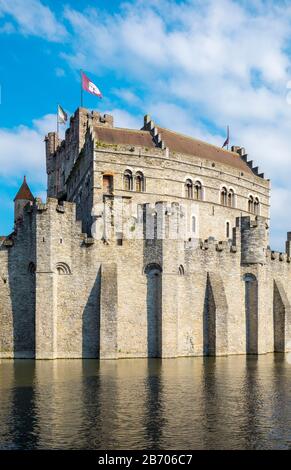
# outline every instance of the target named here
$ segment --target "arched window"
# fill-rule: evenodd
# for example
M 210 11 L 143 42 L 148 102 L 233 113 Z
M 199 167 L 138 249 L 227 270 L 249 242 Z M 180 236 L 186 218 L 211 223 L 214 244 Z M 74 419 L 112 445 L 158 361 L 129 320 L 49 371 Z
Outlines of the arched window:
M 258 198 L 256 197 L 254 201 L 254 213 L 255 215 L 259 215 L 260 213 L 260 203 Z
M 221 204 L 226 206 L 227 204 L 227 190 L 224 186 L 221 190 L 220 197 L 220 202 Z
M 139 192 L 144 192 L 144 176 L 142 172 L 137 172 L 136 175 L 135 179 L 136 185 L 136 191 Z
M 32 262 L 30 262 L 28 266 L 28 272 L 31 274 L 35 274 L 36 270 L 36 267 L 34 263 Z
M 60 262 L 56 264 L 56 268 L 59 275 L 67 275 L 71 274 L 71 272 L 70 268 L 67 264 L 63 262 Z
M 226 237 L 229 238 L 230 236 L 230 224 L 227 220 L 226 225 Z
M 194 185 L 194 199 L 198 200 L 202 200 L 202 185 L 200 181 L 196 181 Z
M 227 201 L 227 205 L 230 207 L 234 207 L 235 205 L 234 196 L 234 192 L 231 188 L 228 193 Z
M 133 190 L 132 189 L 133 184 L 132 172 L 130 170 L 126 170 L 124 173 L 124 190 L 129 191 Z
M 252 213 L 254 212 L 254 200 L 253 196 L 249 196 L 248 203 L 248 211 Z
M 189 199 L 193 199 L 193 184 L 191 179 L 187 179 L 185 183 L 185 197 Z
M 185 272 L 183 265 L 180 265 L 179 268 L 178 272 L 180 276 L 182 276 L 186 273 Z
M 150 263 L 144 268 L 144 272 L 146 275 L 157 276 L 161 274 L 162 273 L 162 269 L 160 265 L 156 263 Z
M 195 233 L 196 233 L 196 217 L 194 216 L 192 216 L 192 232 Z

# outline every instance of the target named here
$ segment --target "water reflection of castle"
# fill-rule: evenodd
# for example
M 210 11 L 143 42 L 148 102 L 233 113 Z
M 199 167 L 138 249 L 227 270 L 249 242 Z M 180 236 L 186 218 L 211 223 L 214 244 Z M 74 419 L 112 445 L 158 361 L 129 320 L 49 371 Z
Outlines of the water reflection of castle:
M 130 361 L 105 361 L 100 365 L 95 361 L 87 361 L 17 362 L 3 361 L 0 367 L 0 390 L 1 394 L 0 413 L 0 448 L 43 448 L 80 449 L 84 448 L 107 449 L 154 449 L 269 448 L 284 447 L 288 441 L 288 424 L 290 420 L 290 412 L 287 399 L 290 388 L 288 375 L 284 369 L 289 365 L 280 357 L 266 356 L 259 359 L 238 357 L 211 359 L 183 359 L 163 361 L 137 359 Z

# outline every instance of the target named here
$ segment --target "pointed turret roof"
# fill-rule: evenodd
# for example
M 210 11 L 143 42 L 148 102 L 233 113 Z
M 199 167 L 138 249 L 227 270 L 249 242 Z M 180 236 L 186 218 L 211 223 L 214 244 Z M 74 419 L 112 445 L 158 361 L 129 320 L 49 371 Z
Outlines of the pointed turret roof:
M 14 201 L 17 200 L 21 200 L 34 201 L 34 197 L 30 190 L 30 189 L 26 181 L 26 176 L 24 176 L 24 179 L 22 184 L 19 190 L 14 199 Z

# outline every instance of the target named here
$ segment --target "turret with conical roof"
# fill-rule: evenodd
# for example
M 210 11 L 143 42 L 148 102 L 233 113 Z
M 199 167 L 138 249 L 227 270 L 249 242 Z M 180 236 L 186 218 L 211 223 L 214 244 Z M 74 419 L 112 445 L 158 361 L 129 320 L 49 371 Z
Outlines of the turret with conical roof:
M 17 222 L 21 221 L 23 217 L 23 210 L 25 206 L 29 203 L 32 204 L 34 200 L 34 197 L 28 185 L 26 180 L 26 176 L 24 176 L 24 179 L 22 184 L 14 199 L 14 220 L 16 225 L 18 223 Z

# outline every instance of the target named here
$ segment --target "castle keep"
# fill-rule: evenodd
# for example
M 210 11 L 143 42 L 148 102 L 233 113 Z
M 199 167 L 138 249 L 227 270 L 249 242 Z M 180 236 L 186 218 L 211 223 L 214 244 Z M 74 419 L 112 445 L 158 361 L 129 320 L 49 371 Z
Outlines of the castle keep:
M 269 230 L 270 183 L 247 156 L 244 147 L 234 147 L 229 151 L 160 127 L 146 115 L 141 131 L 114 127 L 113 117 L 79 108 L 72 117 L 63 142 L 53 131 L 45 138 L 48 191 L 46 203 L 33 197 L 25 180 L 15 199 L 15 226 L 12 235 L 0 238 L 0 358 L 99 358 L 164 357 L 245 354 L 291 351 L 291 233 L 289 233 L 284 254 L 271 251 L 268 244 Z

